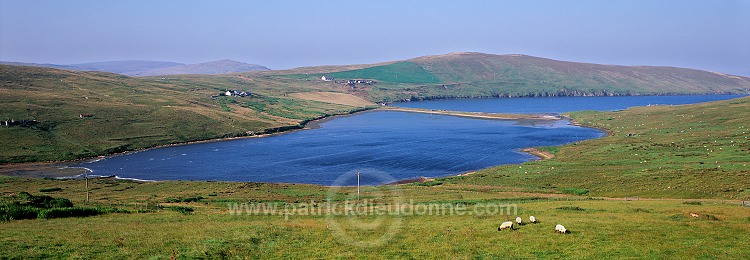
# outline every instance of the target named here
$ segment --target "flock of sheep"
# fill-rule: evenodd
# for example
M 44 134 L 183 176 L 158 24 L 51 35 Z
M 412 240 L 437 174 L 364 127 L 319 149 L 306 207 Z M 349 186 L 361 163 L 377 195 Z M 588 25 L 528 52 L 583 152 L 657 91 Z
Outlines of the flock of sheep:
M 514 226 L 513 228 L 514 223 L 511 221 L 505 221 L 507 222 L 503 222 L 498 228 L 498 232 L 505 229 L 514 230 Z M 562 225 L 561 224 L 557 224 L 555 228 L 555 232 L 563 234 L 568 233 L 567 229 Z M 536 224 L 537 222 L 536 218 L 534 216 L 530 216 L 529 219 L 531 224 Z M 522 218 L 520 217 L 516 217 L 516 222 L 519 226 L 522 225 Z

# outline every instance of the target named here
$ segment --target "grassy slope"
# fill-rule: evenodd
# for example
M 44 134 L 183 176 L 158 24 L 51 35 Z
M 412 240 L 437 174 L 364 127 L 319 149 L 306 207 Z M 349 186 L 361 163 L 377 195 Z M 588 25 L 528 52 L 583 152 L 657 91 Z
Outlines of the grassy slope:
M 492 55 L 472 53 L 458 53 L 446 55 L 423 57 L 405 61 L 367 65 L 329 66 L 282 71 L 251 72 L 228 75 L 188 75 L 147 78 L 130 78 L 114 74 L 64 71 L 44 68 L 5 66 L 0 67 L 1 119 L 36 119 L 43 123 L 33 128 L 0 128 L 1 142 L 0 163 L 75 159 L 173 143 L 244 135 L 263 132 L 269 129 L 298 127 L 301 122 L 329 114 L 340 114 L 363 108 L 362 103 L 328 102 L 319 98 L 297 98 L 317 95 L 295 93 L 320 92 L 334 92 L 353 100 L 351 95 L 371 101 L 386 101 L 460 97 L 632 94 L 744 92 L 750 90 L 750 79 L 694 70 L 658 67 L 626 67 L 564 62 L 518 55 Z M 378 80 L 376 85 L 359 85 L 353 88 L 319 80 L 321 74 L 341 79 L 366 78 Z M 250 90 L 255 94 L 252 98 L 210 97 L 228 89 Z M 80 119 L 77 114 L 93 114 L 94 118 Z
M 750 258 L 750 244 L 740 242 L 750 240 L 750 209 L 707 199 L 702 205 L 684 204 L 682 200 L 643 200 L 635 201 L 589 200 L 584 197 L 520 193 L 516 191 L 557 192 L 568 189 L 590 191 L 584 195 L 696 198 L 750 198 L 746 163 L 748 154 L 747 125 L 749 99 L 743 99 L 688 106 L 638 108 L 612 113 L 585 112 L 572 114 L 579 122 L 612 129 L 614 136 L 556 148 L 543 148 L 556 154 L 556 159 L 488 169 L 469 176 L 439 180 L 440 185 L 429 187 L 414 185 L 363 188 L 363 197 L 379 199 L 382 189 L 401 189 L 406 201 L 465 203 L 469 205 L 479 202 L 517 203 L 520 216 L 536 215 L 542 224 L 522 226 L 516 233 L 495 231 L 506 216 L 407 216 L 392 243 L 374 248 L 353 247 L 337 242 L 323 216 L 304 216 L 232 216 L 226 211 L 225 202 L 273 202 L 281 204 L 324 200 L 328 188 L 309 185 L 197 182 L 134 183 L 125 181 L 97 180 L 91 181 L 92 204 L 134 209 L 153 208 L 156 203 L 168 207 L 167 197 L 206 197 L 201 202 L 178 204 L 195 208 L 195 214 L 185 215 L 163 209 L 137 214 L 111 214 L 87 218 L 12 221 L 0 224 L 0 255 L 12 258 L 58 257 L 95 258 L 168 258 L 173 251 L 185 258 L 300 257 L 501 258 L 571 257 L 576 258 Z M 345 91 L 336 86 L 302 78 L 283 77 L 268 73 L 216 76 L 184 76 L 168 79 L 130 79 L 111 74 L 31 70 L 15 71 L 13 67 L 2 67 L 2 113 L 19 118 L 30 116 L 54 126 L 51 131 L 40 129 L 1 129 L 4 149 L 23 141 L 27 149 L 50 149 L 41 152 L 55 154 L 55 145 L 80 143 L 85 149 L 122 146 L 120 138 L 167 140 L 191 133 L 182 118 L 209 124 L 214 128 L 233 126 L 220 119 L 232 116 L 234 124 L 256 122 L 242 117 L 253 118 L 265 127 L 299 122 L 281 117 L 301 118 L 331 111 L 331 104 L 294 100 L 283 94 L 312 91 Z M 84 196 L 84 181 L 0 177 L 0 192 L 6 201 L 22 190 L 38 194 L 39 188 L 63 188 L 48 195 L 68 198 L 80 206 Z M 226 98 L 214 100 L 207 97 L 226 88 L 233 89 L 244 86 L 261 95 L 248 100 Z M 565 224 L 573 233 L 558 236 L 551 231 L 556 223 Z M 93 133 L 103 137 L 89 145 L 80 135 Z M 690 212 L 714 216 L 716 220 L 689 217 Z M 78 113 L 93 113 L 93 120 L 77 120 Z M 354 195 L 354 189 L 342 188 L 336 196 Z M 151 121 L 174 124 L 174 129 L 159 127 Z M 146 136 L 143 131 L 157 131 L 155 138 Z M 366 236 L 376 231 L 366 229 L 360 233 Z M 191 117 L 199 115 L 206 117 L 206 122 Z M 582 210 L 562 210 L 561 206 Z M 134 118 L 135 111 L 143 116 Z
M 706 93 L 747 92 L 750 88 L 750 80 L 746 78 L 731 76 L 703 71 L 668 67 L 645 67 L 604 65 L 559 61 L 522 55 L 492 55 L 476 53 L 456 53 L 445 55 L 418 58 L 413 60 L 446 82 L 462 82 L 474 87 L 479 87 L 498 94 L 541 96 L 566 95 L 618 95 L 676 93 Z
M 260 133 L 270 129 L 282 127 L 296 127 L 300 122 L 328 114 L 344 113 L 362 108 L 287 97 L 280 88 L 292 92 L 316 90 L 315 86 L 294 86 L 281 80 L 274 80 L 274 84 L 265 84 L 271 80 L 261 77 L 257 79 L 241 76 L 189 76 L 165 79 L 154 78 L 138 79 L 115 74 L 92 72 L 78 72 L 32 67 L 0 66 L 0 119 L 35 120 L 42 122 L 35 127 L 0 127 L 0 163 L 74 159 L 166 144 L 244 135 L 248 133 Z M 255 95 L 251 98 L 226 97 L 210 98 L 227 89 L 251 90 Z M 78 114 L 92 114 L 91 118 L 80 119 Z
M 632 66 L 618 66 L 559 61 L 522 55 L 495 55 L 476 53 L 451 53 L 453 54 L 421 57 L 396 63 L 323 74 L 296 74 L 300 78 L 318 78 L 322 75 L 332 76 L 338 79 L 367 78 L 382 81 L 375 86 L 364 86 L 372 100 L 377 101 L 413 100 L 418 99 L 514 96 L 607 95 L 682 94 L 731 93 L 750 93 L 750 78 L 734 76 L 698 70 L 667 67 Z
M 345 71 L 329 73 L 325 75 L 338 79 L 372 79 L 385 82 L 396 83 L 432 84 L 441 83 L 440 79 L 439 79 L 423 68 L 418 64 L 411 62 L 398 62 L 392 64 L 377 66 L 356 70 Z
M 750 238 L 750 208 L 710 200 L 699 204 L 685 204 L 680 200 L 630 201 L 592 200 L 579 197 L 550 197 L 543 195 L 508 193 L 493 187 L 465 185 L 366 187 L 362 188 L 362 197 L 379 197 L 391 189 L 401 189 L 404 201 L 465 203 L 471 207 L 479 203 L 517 204 L 519 216 L 535 215 L 542 223 L 522 226 L 515 232 L 497 232 L 496 227 L 508 217 L 500 215 L 415 215 L 400 217 L 402 224 L 391 241 L 383 246 L 366 248 L 339 243 L 324 216 L 294 215 L 287 219 L 282 215 L 232 215 L 227 211 L 226 202 L 272 202 L 282 206 L 292 203 L 324 200 L 327 189 L 319 186 L 301 185 L 207 182 L 181 182 L 135 183 L 125 181 L 95 180 L 90 184 L 92 191 L 92 204 L 138 209 L 180 205 L 195 208 L 195 214 L 185 215 L 165 209 L 157 209 L 150 213 L 112 214 L 86 218 L 23 220 L 0 223 L 0 253 L 7 257 L 167 258 L 175 251 L 179 257 L 192 258 L 251 258 L 305 257 L 425 258 L 542 257 L 605 258 L 617 257 L 650 258 L 726 258 L 743 259 L 750 256 L 750 245 L 742 242 Z M 83 202 L 83 182 L 70 180 L 59 181 L 5 177 L 0 180 L 0 191 L 7 196 L 21 190 L 35 191 L 42 187 L 61 187 L 61 191 L 47 194 L 52 196 L 71 198 L 78 206 Z M 183 198 L 196 196 L 206 197 L 197 203 L 165 203 L 166 198 Z M 573 233 L 566 235 L 554 234 L 553 226 L 562 222 Z M 691 212 L 715 216 L 715 220 L 688 217 Z M 356 237 L 381 234 L 376 230 L 362 230 Z M 354 188 L 345 188 L 337 194 L 357 194 Z M 379 220 L 388 222 L 394 218 L 388 216 Z M 480 212 L 486 212 L 487 208 L 479 206 Z
M 103 179 L 90 181 L 91 204 L 131 209 L 155 209 L 152 213 L 112 214 L 86 218 L 23 220 L 0 223 L 0 253 L 8 257 L 167 258 L 175 251 L 178 257 L 193 258 L 293 257 L 440 258 L 550 258 L 557 257 L 580 258 L 721 258 L 746 259 L 750 257 L 750 244 L 740 242 L 750 239 L 750 208 L 712 198 L 750 199 L 746 160 L 750 147 L 744 119 L 750 117 L 750 98 L 702 104 L 670 107 L 641 107 L 618 112 L 582 112 L 571 115 L 581 123 L 611 129 L 613 136 L 555 148 L 541 148 L 556 154 L 555 159 L 487 169 L 468 176 L 440 179 L 430 188 L 416 184 L 379 187 L 362 187 L 362 197 L 374 200 L 376 208 L 393 201 L 393 190 L 400 190 L 402 201 L 420 203 L 463 203 L 471 208 L 482 203 L 515 204 L 523 219 L 534 214 L 542 223 L 522 226 L 515 232 L 499 232 L 495 229 L 503 221 L 516 215 L 413 215 L 400 217 L 402 224 L 391 242 L 379 247 L 357 247 L 338 242 L 324 216 L 308 215 L 230 215 L 226 205 L 233 202 L 270 202 L 282 206 L 303 202 L 323 202 L 329 192 L 328 188 L 312 185 L 211 182 L 174 182 L 139 183 Z M 84 182 L 79 180 L 53 180 L 0 177 L 0 192 L 5 202 L 21 191 L 36 193 L 42 188 L 62 188 L 47 195 L 68 198 L 78 205 L 84 203 Z M 703 201 L 675 199 L 592 200 L 586 196 L 697 198 Z M 180 205 L 195 208 L 195 214 L 185 215 L 156 206 Z M 359 238 L 382 234 L 377 229 L 351 229 L 349 235 Z M 377 222 L 353 216 L 340 223 L 389 223 L 394 217 L 386 217 Z M 335 193 L 334 200 L 355 196 L 357 188 L 343 187 Z M 186 198 L 204 196 L 198 203 L 165 203 L 170 198 Z M 556 194 L 568 188 L 589 189 L 584 196 Z M 572 233 L 565 235 L 553 234 L 556 223 L 563 223 Z M 691 218 L 689 213 L 698 213 L 700 218 Z M 482 213 L 489 208 L 477 206 Z
M 343 93 L 331 92 L 302 92 L 300 93 L 295 93 L 288 95 L 291 97 L 305 100 L 309 100 L 318 101 L 335 104 L 339 104 L 365 107 L 374 105 L 374 103 L 353 95 Z
M 508 87 L 529 88 L 555 92 L 564 88 L 573 89 L 588 93 L 600 94 L 604 91 L 621 94 L 632 93 L 650 94 L 657 93 L 701 93 L 746 92 L 750 89 L 749 78 L 697 70 L 669 67 L 604 65 L 561 61 L 522 55 L 495 55 L 476 53 L 454 53 L 445 55 L 422 57 L 412 60 L 447 82 L 464 82 L 480 85 L 491 84 L 504 85 Z
M 480 171 L 470 178 L 453 178 L 458 184 L 501 185 L 510 188 L 531 191 L 556 192 L 566 188 L 588 189 L 589 195 L 618 197 L 631 196 L 682 198 L 725 198 L 750 200 L 750 126 L 747 121 L 750 116 L 750 97 L 732 100 L 693 105 L 677 106 L 639 107 L 617 112 L 578 112 L 572 114 L 573 118 L 585 125 L 611 129 L 612 136 L 594 140 L 590 140 L 553 149 L 556 157 L 550 160 L 532 162 L 521 165 L 503 166 Z

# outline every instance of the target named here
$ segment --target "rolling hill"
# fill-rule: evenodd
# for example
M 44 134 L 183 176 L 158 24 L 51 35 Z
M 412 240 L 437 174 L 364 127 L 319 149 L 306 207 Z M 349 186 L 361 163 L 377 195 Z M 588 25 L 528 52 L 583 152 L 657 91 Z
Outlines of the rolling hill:
M 67 70 L 87 70 L 83 69 L 70 65 L 47 64 L 34 63 L 18 62 L 0 61 L 0 65 L 22 66 L 36 67 L 51 68 Z
M 75 70 L 88 71 L 97 71 L 108 72 L 126 75 L 132 75 L 143 71 L 147 71 L 185 65 L 181 63 L 161 61 L 126 60 L 128 61 L 114 61 L 98 62 L 64 65 L 66 66 L 75 68 Z
M 374 106 L 374 102 L 442 98 L 539 96 L 696 94 L 711 93 L 749 93 L 750 78 L 689 69 L 662 67 L 630 67 L 557 61 L 520 55 L 494 55 L 474 53 L 455 53 L 379 64 L 311 67 L 281 71 L 246 71 L 254 66 L 229 60 L 156 69 L 154 74 L 167 73 L 170 77 L 132 77 L 105 72 L 76 71 L 26 66 L 0 65 L 0 120 L 37 120 L 29 126 L 0 128 L 0 163 L 67 160 L 114 153 L 168 144 L 228 137 L 252 135 L 299 128 L 307 121 L 333 114 L 344 114 Z M 220 96 L 227 90 L 250 91 L 249 97 Z M 349 83 L 347 79 L 373 79 L 371 83 Z M 95 66 L 114 68 L 116 64 L 101 63 Z M 334 81 L 322 81 L 321 76 L 334 77 Z M 240 73 L 221 74 L 235 70 L 245 71 Z M 217 75 L 197 75 L 199 71 Z
M 68 160 L 146 148 L 160 145 L 238 136 L 261 134 L 299 128 L 301 122 L 331 114 L 345 114 L 363 107 L 288 97 L 276 88 L 302 92 L 298 89 L 278 82 L 270 84 L 267 80 L 257 79 L 258 84 L 272 88 L 256 87 L 257 83 L 234 76 L 194 78 L 190 76 L 179 80 L 168 80 L 148 78 L 134 78 L 112 73 L 73 71 L 37 67 L 0 65 L 0 119 L 27 122 L 21 125 L 0 128 L 0 163 Z M 228 89 L 252 90 L 252 97 L 236 97 L 216 96 Z M 307 90 L 331 90 L 308 88 Z
M 699 70 L 669 67 L 643 66 L 622 66 L 560 61 L 523 55 L 494 55 L 478 53 L 454 53 L 446 55 L 423 57 L 410 60 L 420 65 L 432 74 L 440 78 L 444 82 L 460 82 L 482 84 L 504 84 L 555 89 L 562 88 L 588 88 L 593 95 L 597 91 L 613 93 L 663 93 L 667 92 L 678 93 L 709 93 L 746 92 L 750 90 L 750 78 L 729 75 Z
M 206 75 L 215 74 L 224 74 L 238 72 L 270 70 L 264 66 L 254 64 L 250 64 L 229 60 L 224 60 L 194 64 L 186 64 L 174 62 L 158 61 L 128 60 L 123 61 L 112 61 L 72 64 L 66 65 L 11 62 L 0 62 L 0 64 L 6 65 L 23 66 L 43 67 L 70 70 L 83 71 L 93 71 L 108 72 L 131 76 L 153 76 L 179 74 L 202 74 Z
M 442 98 L 545 96 L 606 96 L 629 95 L 693 94 L 750 93 L 750 78 L 705 71 L 672 67 L 604 65 L 596 64 L 560 61 L 523 55 L 497 55 L 477 53 L 452 53 L 452 54 L 422 57 L 359 69 L 314 74 L 315 77 L 328 76 L 338 79 L 360 78 L 377 80 L 380 84 L 373 87 L 363 87 L 369 93 L 373 100 L 391 101 Z
M 335 258 L 457 258 L 671 258 L 748 259 L 750 244 L 739 242 L 750 240 L 748 157 L 750 150 L 747 120 L 750 116 L 750 96 L 737 99 L 681 106 L 647 106 L 612 112 L 580 111 L 569 115 L 581 124 L 610 130 L 607 137 L 555 147 L 536 147 L 554 156 L 545 160 L 488 168 L 472 174 L 403 185 L 363 186 L 361 192 L 367 203 L 349 203 L 361 193 L 359 187 L 335 187 L 331 189 L 314 185 L 201 181 L 140 182 L 105 178 L 81 180 L 0 176 L 1 254 L 9 258 Z M 74 159 L 179 142 L 256 134 L 299 128 L 302 122 L 329 114 L 351 113 L 382 99 L 468 97 L 507 93 L 511 96 L 544 93 L 557 95 L 703 93 L 730 92 L 747 93 L 747 78 L 702 71 L 659 67 L 629 67 L 562 62 L 525 56 L 455 54 L 370 65 L 312 67 L 283 71 L 262 71 L 215 75 L 183 75 L 135 78 L 111 73 L 0 65 L 0 119 L 25 120 L 19 126 L 0 126 L 0 163 Z M 534 215 L 539 223 L 518 225 L 515 231 L 497 231 L 501 221 Z M 31 197 L 74 203 L 75 207 L 40 208 Z M 227 89 L 251 91 L 250 97 L 218 96 Z M 341 84 L 348 78 L 376 79 L 377 84 Z M 555 234 L 552 227 L 563 223 L 570 233 Z M 351 242 L 375 242 L 383 245 L 357 247 Z M 557 83 L 568 91 L 537 92 L 555 88 Z M 337 81 L 321 81 L 320 75 L 336 76 Z M 331 201 L 341 214 L 320 214 L 331 210 Z
M 267 67 L 254 64 L 250 64 L 229 60 L 222 60 L 218 61 L 208 62 L 195 64 L 181 65 L 134 72 L 125 75 L 134 76 L 148 76 L 167 75 L 190 74 L 201 74 L 205 75 L 216 74 L 223 74 L 239 72 L 270 70 Z

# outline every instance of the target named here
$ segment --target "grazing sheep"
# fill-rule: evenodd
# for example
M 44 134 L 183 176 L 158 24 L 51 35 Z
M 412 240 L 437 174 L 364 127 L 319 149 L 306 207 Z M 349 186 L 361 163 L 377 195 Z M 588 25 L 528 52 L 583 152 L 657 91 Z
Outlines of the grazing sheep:
M 516 220 L 516 222 L 519 226 L 522 225 L 522 219 L 521 217 L 517 217 Z
M 530 223 L 536 223 L 536 218 L 534 216 L 530 216 L 529 219 L 530 219 Z
M 509 221 L 505 222 L 503 222 L 500 226 L 499 228 L 498 226 L 498 231 L 500 231 L 504 229 L 508 229 L 513 230 L 513 222 Z
M 690 215 L 691 217 L 698 218 L 701 216 L 695 213 L 692 213 L 691 211 Z
M 555 232 L 564 233 L 562 234 L 567 233 L 567 232 L 566 228 L 562 225 L 561 224 L 557 224 L 555 228 Z

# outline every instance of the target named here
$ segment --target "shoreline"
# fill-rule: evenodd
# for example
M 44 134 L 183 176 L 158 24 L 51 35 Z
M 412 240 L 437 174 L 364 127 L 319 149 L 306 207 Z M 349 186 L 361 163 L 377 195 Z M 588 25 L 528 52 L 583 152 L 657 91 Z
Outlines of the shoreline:
M 154 149 L 187 145 L 237 140 L 253 138 L 263 138 L 292 133 L 298 131 L 316 129 L 320 128 L 323 123 L 333 120 L 337 118 L 351 116 L 362 113 L 373 112 L 380 107 L 366 107 L 342 114 L 326 115 L 313 119 L 300 122 L 299 127 L 287 126 L 265 129 L 264 132 L 271 131 L 276 132 L 230 137 L 225 137 L 202 140 L 173 143 L 108 154 L 71 160 L 31 162 L 0 164 L 0 176 L 30 177 L 33 178 L 48 178 L 69 177 L 83 174 L 90 170 L 83 167 L 69 167 L 74 164 L 81 164 L 95 161 L 107 158 L 131 154 Z M 277 130 L 289 127 L 295 127 L 284 130 Z
M 524 152 L 538 157 L 540 161 L 541 160 L 546 160 L 553 159 L 555 156 L 551 153 L 544 151 L 542 151 L 536 148 L 525 148 L 520 150 L 522 151 L 520 152 Z
M 313 129 L 319 128 L 321 124 L 337 117 L 353 115 L 360 113 L 378 110 L 385 111 L 389 110 L 394 111 L 433 114 L 481 119 L 504 120 L 520 120 L 524 119 L 533 120 L 559 120 L 566 119 L 570 121 L 570 125 L 595 129 L 605 132 L 607 136 L 613 136 L 614 132 L 609 129 L 582 124 L 578 122 L 566 114 L 562 114 L 554 116 L 548 115 L 522 114 L 505 114 L 478 112 L 466 112 L 443 110 L 435 110 L 395 107 L 394 106 L 373 106 L 357 109 L 344 114 L 326 115 L 314 119 L 301 121 L 297 126 L 285 126 L 265 129 L 263 132 L 272 132 L 262 134 L 244 135 L 229 137 L 222 137 L 193 141 L 179 142 L 135 149 L 127 151 L 69 160 L 24 162 L 15 162 L 4 164 L 0 164 L 0 175 L 4 175 L 4 168 L 21 168 L 28 165 L 45 165 L 79 163 L 94 159 L 108 157 L 116 156 L 158 148 L 193 144 L 234 140 L 248 138 L 260 138 L 289 133 L 300 130 Z M 735 95 L 750 96 L 746 94 L 722 93 L 718 94 L 714 93 L 686 93 L 676 94 L 670 93 L 668 94 L 642 94 L 633 96 L 680 96 L 703 95 Z M 536 97 L 481 97 L 465 98 L 461 97 L 457 98 L 438 98 L 421 100 L 419 101 L 439 100 L 466 99 L 521 98 L 538 98 Z M 414 101 L 397 101 L 396 103 L 405 103 Z
M 566 119 L 570 120 L 571 125 L 598 129 L 606 132 L 608 136 L 613 134 L 607 129 L 602 129 L 584 125 L 578 123 L 568 116 L 559 116 L 524 114 L 504 114 L 477 112 L 466 112 L 442 110 L 432 110 L 405 108 L 385 106 L 386 107 L 369 107 L 343 114 L 327 115 L 314 119 L 301 122 L 299 128 L 292 128 L 275 132 L 253 135 L 219 138 L 168 144 L 99 156 L 65 161 L 16 163 L 0 165 L 0 176 L 8 176 L 38 178 L 50 178 L 71 177 L 94 172 L 84 167 L 70 167 L 75 164 L 81 164 L 118 156 L 131 154 L 154 149 L 194 144 L 238 140 L 249 138 L 263 138 L 292 133 L 303 130 L 319 129 L 323 123 L 339 118 L 377 111 L 391 111 L 430 114 L 490 120 L 537 120 L 550 121 Z M 431 178 L 424 177 L 401 180 L 381 185 L 395 185 L 429 181 L 439 178 L 445 178 L 469 176 L 483 169 L 460 173 L 448 176 Z M 552 154 L 533 148 L 525 148 L 520 151 L 539 157 L 542 160 L 554 158 Z M 277 129 L 286 127 L 280 127 L 265 130 Z M 292 184 L 302 184 L 300 183 L 288 183 Z
M 573 118 L 568 115 L 561 115 L 562 118 L 569 120 L 570 124 L 571 125 L 581 127 L 589 128 L 599 130 L 606 133 L 605 137 L 614 136 L 614 132 L 612 130 L 600 127 L 593 126 L 584 124 L 578 122 Z
M 482 112 L 468 112 L 444 110 L 434 110 L 428 109 L 408 108 L 388 106 L 384 107 L 381 107 L 380 110 L 387 111 L 393 111 L 413 113 L 431 114 L 449 116 L 463 117 L 467 118 L 480 119 L 503 120 L 520 120 L 524 119 L 531 120 L 562 120 L 563 118 L 559 116 L 532 114 L 506 114 Z
M 525 96 L 521 95 L 517 96 L 477 96 L 455 97 L 432 97 L 414 100 L 408 100 L 402 99 L 389 102 L 391 104 L 417 102 L 430 101 L 453 100 L 482 99 L 507 99 L 530 98 L 556 98 L 579 97 L 585 98 L 590 97 L 648 97 L 657 96 L 655 97 L 664 96 L 690 96 L 713 95 L 739 95 L 745 97 L 750 95 L 747 93 L 742 93 L 728 92 L 722 93 L 708 92 L 706 93 L 643 93 L 621 94 L 612 93 L 614 95 L 570 95 L 548 96 Z

